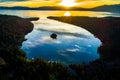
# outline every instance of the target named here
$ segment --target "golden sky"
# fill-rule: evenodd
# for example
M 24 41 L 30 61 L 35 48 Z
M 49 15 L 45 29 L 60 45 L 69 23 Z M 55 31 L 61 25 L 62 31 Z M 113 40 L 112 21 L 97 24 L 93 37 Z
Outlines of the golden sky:
M 34 7 L 49 6 L 58 6 L 62 0 L 0 0 L 0 6 L 11 6 L 9 7 L 14 6 L 21 6 Z M 120 0 L 76 0 L 74 1 L 78 4 L 75 6 L 79 7 L 90 8 L 103 5 L 107 5 L 120 4 Z

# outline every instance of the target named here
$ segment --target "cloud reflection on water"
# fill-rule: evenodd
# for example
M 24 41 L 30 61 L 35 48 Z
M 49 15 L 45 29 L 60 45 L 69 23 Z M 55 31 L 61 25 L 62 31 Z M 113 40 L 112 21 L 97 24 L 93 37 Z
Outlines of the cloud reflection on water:
M 26 36 L 26 37 L 28 40 L 24 42 L 23 43 L 22 49 L 27 52 L 28 51 L 30 52 L 27 55 L 28 59 L 36 58 L 41 57 L 49 61 L 59 61 L 65 64 L 76 63 L 81 63 L 83 61 L 88 62 L 95 59 L 99 57 L 99 55 L 97 53 L 97 48 L 100 44 L 99 40 L 93 36 L 94 35 L 87 31 L 82 28 L 73 25 L 62 23 L 57 21 L 46 19 L 41 19 L 41 20 L 34 22 L 33 22 L 35 27 L 34 28 L 32 32 L 27 35 Z M 56 33 L 57 35 L 57 39 L 53 39 L 49 36 L 53 33 Z
M 42 37 L 39 41 L 39 42 L 45 44 L 43 43 L 48 43 L 51 44 L 49 43 L 60 44 L 61 42 L 59 40 L 53 39 L 48 36 L 44 36 L 46 37 Z

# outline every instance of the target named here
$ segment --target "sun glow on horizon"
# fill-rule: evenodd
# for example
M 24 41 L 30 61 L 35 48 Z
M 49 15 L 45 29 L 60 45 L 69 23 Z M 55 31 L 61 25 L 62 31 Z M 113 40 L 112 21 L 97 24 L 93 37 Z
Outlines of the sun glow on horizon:
M 73 0 L 62 0 L 62 3 L 61 1 L 60 5 L 68 7 L 71 7 L 77 5 L 77 3 Z
M 46 6 L 50 7 L 48 6 L 52 7 L 50 6 L 64 6 L 64 8 L 70 8 L 74 6 L 77 7 L 88 8 L 92 8 L 105 5 L 113 5 L 120 4 L 120 1 L 111 1 L 113 0 L 109 1 L 104 1 L 100 0 L 102 1 L 97 0 L 93 1 L 89 0 L 80 0 L 82 1 L 74 0 L 61 0 L 61 2 L 59 2 L 60 0 L 57 1 L 57 2 L 53 0 L 52 1 L 50 0 L 43 1 L 35 0 L 37 1 L 33 0 L 27 0 L 19 1 L 15 0 L 17 1 L 14 0 L 13 2 L 0 2 L 0 6 L 2 7 L 6 6 L 5 7 L 7 6 L 8 7 L 20 6 L 24 7 L 37 8 Z

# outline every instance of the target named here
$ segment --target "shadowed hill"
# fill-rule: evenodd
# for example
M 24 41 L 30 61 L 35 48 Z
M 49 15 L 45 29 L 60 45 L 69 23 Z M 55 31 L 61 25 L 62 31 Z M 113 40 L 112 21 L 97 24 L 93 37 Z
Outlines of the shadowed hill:
M 103 59 L 110 59 L 108 60 L 119 58 L 120 56 L 119 54 L 120 50 L 120 45 L 119 40 L 120 42 L 120 36 L 117 34 L 120 34 L 120 18 L 118 17 L 107 17 L 103 18 L 89 17 L 82 17 L 77 16 L 73 17 L 48 17 L 48 18 L 64 22 L 76 25 L 81 27 L 84 28 L 92 33 L 101 40 L 103 44 L 101 46 L 99 49 L 100 54 L 103 54 L 100 56 L 104 56 L 100 58 L 106 57 Z
M 102 41 L 104 43 L 99 47 L 98 51 L 100 54 L 100 59 L 94 61 L 87 65 L 83 63 L 84 64 L 73 64 L 69 65 L 70 68 L 74 70 L 75 70 L 76 74 L 78 75 L 79 79 L 86 80 L 119 80 L 120 78 L 119 74 L 120 74 L 120 42 L 120 35 L 119 37 L 120 31 L 120 18 L 118 17 L 107 17 L 103 18 L 89 17 L 83 17 L 77 16 L 75 17 L 49 17 L 47 18 L 57 20 L 59 21 L 68 23 L 76 25 L 81 27 L 84 28 L 92 33 Z
M 96 7 L 91 9 L 91 10 L 95 11 L 99 11 L 112 12 L 118 12 L 119 14 L 120 10 L 120 4 L 115 4 L 117 5 L 105 5 Z
M 29 32 L 33 29 L 33 24 L 26 20 L 16 16 L 7 16 L 7 15 L 0 15 L 0 21 L 1 23 L 0 23 L 0 27 L 5 29 L 4 30 L 6 30 L 7 32 L 10 32 L 10 33 L 15 33 L 15 34 L 26 34 Z M 8 27 L 9 27 L 9 28 Z M 8 28 L 8 29 L 7 28 Z M 7 29 L 7 30 L 6 29 Z
M 60 63 L 56 62 L 48 62 L 42 59 L 36 59 L 29 61 L 26 58 L 25 52 L 22 51 L 19 46 L 21 45 L 21 43 L 26 39 L 24 38 L 27 33 L 32 31 L 33 27 L 33 24 L 30 22 L 32 18 L 25 19 L 15 16 L 0 15 L 0 80 L 43 80 L 119 80 L 120 78 L 119 76 L 120 70 L 119 58 L 115 58 L 119 60 L 112 60 L 111 62 L 107 62 L 102 60 L 97 60 L 87 65 L 83 63 L 84 64 L 71 64 L 69 67 L 69 68 L 65 66 Z M 109 18 L 111 19 L 113 23 L 110 23 L 112 26 L 114 22 L 115 23 L 114 26 L 118 26 L 118 28 L 114 27 L 111 28 L 111 27 L 106 25 L 107 27 L 104 28 L 105 30 L 103 37 L 107 37 L 104 35 L 108 35 L 108 34 L 110 30 L 106 28 L 109 27 L 111 32 L 111 34 L 109 34 L 110 35 L 114 38 L 112 42 L 110 41 L 107 42 L 105 41 L 103 46 L 104 46 L 106 50 L 106 45 L 110 46 L 108 44 L 108 42 L 110 42 L 111 43 L 115 41 L 117 46 L 119 43 L 117 44 L 118 41 L 116 41 L 120 39 L 117 37 L 119 36 L 115 37 L 116 33 L 119 34 L 119 23 L 118 25 L 119 19 L 117 19 Z M 101 39 L 103 39 L 98 36 L 102 31 L 103 27 L 95 28 L 96 27 L 95 25 L 93 29 L 92 26 L 95 24 L 91 21 L 93 20 L 89 20 L 92 24 L 91 23 L 91 27 L 86 26 L 89 30 L 91 32 L 93 31 L 95 35 Z M 79 21 L 82 19 L 76 19 L 77 17 L 75 19 L 71 17 L 72 18 L 67 18 L 67 19 L 64 17 L 65 20 L 69 20 L 71 21 L 78 20 L 78 25 L 80 24 Z M 89 25 L 90 23 L 88 22 L 89 24 L 87 24 L 86 20 L 84 21 L 83 22 L 84 27 L 85 25 Z M 115 47 L 114 48 L 112 43 L 110 47 L 111 48 L 113 48 L 113 52 Z M 81 20 L 86 19 L 91 19 L 89 18 L 84 18 Z M 98 21 L 93 18 L 94 22 L 96 21 Z M 103 49 L 101 50 L 105 53 L 106 53 Z M 118 22 L 114 21 L 117 20 L 118 20 Z M 108 50 L 110 49 L 107 46 Z M 108 31 L 106 34 L 106 30 Z M 32 20 L 36 20 L 36 17 L 35 19 Z M 99 23 L 102 24 L 102 23 L 103 22 Z M 111 39 L 111 37 L 108 38 Z M 116 56 L 118 55 L 117 53 Z
M 27 20 L 21 18 L 16 16 L 0 15 L 0 58 L 1 58 L 7 63 L 5 64 L 10 64 L 10 65 L 14 63 L 17 63 L 18 60 L 18 62 L 20 61 L 24 61 L 25 59 L 25 53 L 21 50 L 19 49 L 19 45 L 20 47 L 22 43 L 25 39 L 25 35 L 30 32 L 31 32 L 33 28 L 33 24 Z
M 20 46 L 25 39 L 25 35 L 30 32 L 31 32 L 33 28 L 33 24 L 29 21 L 34 20 L 38 20 L 38 18 L 30 18 L 24 19 L 16 16 L 0 15 L 0 80 L 77 80 L 77 77 L 72 74 L 68 69 L 68 68 L 59 63 L 55 62 L 48 62 L 42 59 L 36 59 L 29 61 L 27 60 L 25 52 L 23 52 L 20 48 Z

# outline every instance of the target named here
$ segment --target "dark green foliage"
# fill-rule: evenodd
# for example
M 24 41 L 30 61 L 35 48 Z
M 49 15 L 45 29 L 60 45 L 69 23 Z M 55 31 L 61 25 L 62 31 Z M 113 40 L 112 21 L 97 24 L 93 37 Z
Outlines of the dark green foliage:
M 37 59 L 30 61 L 29 62 L 26 58 L 25 52 L 22 51 L 19 47 L 21 44 L 25 39 L 25 34 L 26 34 L 31 31 L 32 31 L 33 25 L 28 21 L 30 20 L 25 20 L 21 18 L 14 16 L 12 16 L 0 15 L 0 58 L 4 60 L 6 64 L 4 65 L 0 64 L 0 80 L 76 80 L 76 78 L 66 67 L 59 63 L 53 62 L 48 62 L 42 59 Z
M 104 29 L 99 27 L 97 28 L 96 29 L 95 25 L 99 23 L 99 24 L 103 24 L 103 22 L 100 22 L 101 20 L 102 19 L 97 19 L 98 20 L 99 20 L 98 23 L 96 21 L 96 19 L 96 18 L 89 18 L 88 21 L 90 27 L 84 27 L 86 28 L 92 32 L 92 30 L 95 34 L 99 34 L 97 36 L 105 42 L 103 42 L 104 44 L 99 49 L 100 54 L 102 55 L 101 58 L 101 59 L 95 61 L 88 64 L 72 64 L 67 67 L 60 63 L 56 62 L 49 62 L 42 59 L 35 59 L 30 61 L 26 59 L 25 51 L 24 53 L 19 47 L 21 44 L 25 39 L 25 34 L 26 34 L 31 31 L 32 31 L 33 26 L 29 21 L 18 17 L 12 16 L 10 16 L 0 15 L 0 57 L 3 61 L 4 59 L 5 64 L 1 64 L 0 62 L 0 80 L 120 80 L 120 75 L 119 77 L 120 72 L 119 53 L 119 43 L 118 43 L 120 38 L 113 35 L 119 34 L 119 19 L 118 22 L 113 20 L 110 17 L 110 21 L 115 21 L 109 25 L 112 25 L 109 29 L 105 27 L 107 26 L 108 28 L 108 24 L 103 25 Z M 78 19 L 78 18 L 73 19 L 69 19 L 69 16 L 62 20 L 66 20 L 65 19 L 69 22 L 73 22 L 76 24 L 80 24 L 78 23 L 80 19 L 81 26 L 84 25 L 82 26 L 86 25 L 86 18 Z M 107 20 L 109 23 L 109 18 L 103 19 L 104 20 L 108 19 Z M 109 33 L 109 38 L 107 37 L 106 39 L 106 35 L 108 36 Z M 111 40 L 107 42 L 106 40 L 110 40 L 109 39 Z M 116 27 L 111 27 L 113 26 L 118 26 Z M 103 35 L 105 35 L 105 39 L 104 37 Z M 78 22 L 75 22 L 77 20 Z M 105 24 L 106 22 L 106 21 L 104 22 Z M 114 53 L 114 54 L 110 54 L 112 53 Z M 93 26 L 94 28 L 91 27 Z M 112 29 L 113 31 L 110 30 Z
M 97 60 L 83 67 L 83 64 L 79 65 L 70 65 L 71 68 L 76 72 L 79 77 L 79 79 L 88 80 L 120 80 L 120 75 L 119 77 L 120 71 L 120 41 L 120 35 L 119 37 L 120 31 L 120 17 L 105 17 L 103 18 L 89 17 L 72 16 L 68 17 L 62 16 L 64 17 L 48 17 L 48 18 L 60 21 L 65 22 L 79 26 L 84 28 L 92 33 L 102 41 L 102 45 L 98 48 L 98 52 L 100 53 L 101 59 L 99 60 Z
M 102 59 L 108 60 L 110 61 L 115 59 L 119 59 L 120 57 L 120 35 L 119 37 L 120 31 L 120 17 L 105 17 L 103 18 L 89 17 L 74 16 L 68 17 L 63 16 L 61 17 L 49 17 L 47 18 L 54 19 L 60 21 L 65 22 L 79 26 L 84 28 L 92 33 L 101 40 L 102 44 L 99 48 L 98 51 L 100 54 Z

